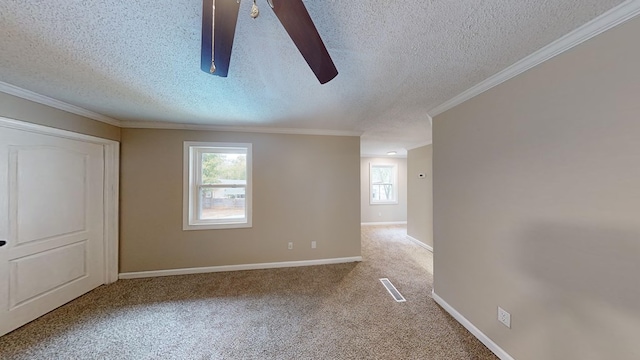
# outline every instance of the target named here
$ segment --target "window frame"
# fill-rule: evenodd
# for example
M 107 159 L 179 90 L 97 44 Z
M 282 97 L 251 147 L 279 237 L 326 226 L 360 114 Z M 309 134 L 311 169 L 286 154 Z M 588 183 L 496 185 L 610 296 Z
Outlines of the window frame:
M 389 163 L 369 162 L 369 205 L 394 205 L 399 203 L 398 194 L 398 165 L 394 163 Z M 393 200 L 374 200 L 373 195 L 373 189 L 374 185 L 383 185 L 388 183 L 374 184 L 373 181 L 373 171 L 374 167 L 389 167 L 393 170 L 391 170 L 392 183 L 391 181 L 392 188 Z
M 252 143 L 205 142 L 185 141 L 183 147 L 183 230 L 208 230 L 219 229 L 252 228 Z M 243 187 L 234 184 L 206 185 L 202 184 L 201 177 L 202 154 L 209 153 L 236 153 L 240 149 L 246 150 L 246 173 L 245 198 L 245 217 L 241 219 L 199 219 L 196 215 L 198 212 L 200 199 L 199 192 L 200 188 L 205 187 L 209 188 L 222 187 L 226 188 L 231 187 Z M 207 149 L 216 151 L 206 151 Z

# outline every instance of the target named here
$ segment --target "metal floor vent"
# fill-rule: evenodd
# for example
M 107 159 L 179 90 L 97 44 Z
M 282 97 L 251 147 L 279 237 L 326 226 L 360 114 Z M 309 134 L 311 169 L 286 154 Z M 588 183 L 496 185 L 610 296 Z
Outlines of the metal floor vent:
M 379 279 L 387 290 L 392 296 L 395 300 L 397 302 L 405 302 L 406 300 L 395 287 L 388 279 L 389 278 L 382 278 L 380 279 Z

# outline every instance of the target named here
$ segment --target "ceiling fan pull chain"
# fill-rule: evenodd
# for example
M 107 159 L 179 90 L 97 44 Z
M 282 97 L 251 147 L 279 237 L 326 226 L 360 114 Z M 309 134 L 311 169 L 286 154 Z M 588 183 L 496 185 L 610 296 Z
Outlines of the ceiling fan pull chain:
M 254 19 L 256 19 L 259 15 L 259 10 L 256 3 L 256 0 L 253 0 L 253 4 L 251 10 L 250 16 Z
M 213 0 L 212 11 L 212 24 L 211 29 L 212 27 L 211 42 L 211 62 L 210 73 L 213 74 L 216 70 L 214 53 L 215 51 L 215 0 Z

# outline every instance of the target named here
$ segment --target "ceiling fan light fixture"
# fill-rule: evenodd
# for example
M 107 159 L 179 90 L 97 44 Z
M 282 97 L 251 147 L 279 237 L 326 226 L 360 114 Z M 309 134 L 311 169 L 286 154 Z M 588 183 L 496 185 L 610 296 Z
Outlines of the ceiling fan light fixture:
M 256 19 L 259 15 L 259 8 L 257 7 L 256 0 L 253 0 L 253 4 L 251 9 L 250 16 L 254 19 Z

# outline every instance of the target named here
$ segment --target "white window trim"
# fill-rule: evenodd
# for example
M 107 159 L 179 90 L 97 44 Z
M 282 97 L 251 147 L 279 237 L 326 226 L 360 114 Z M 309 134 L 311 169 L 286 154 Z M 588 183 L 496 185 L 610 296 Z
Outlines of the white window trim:
M 379 163 L 369 162 L 369 205 L 393 205 L 399 203 L 398 198 L 398 168 L 397 164 L 391 163 Z M 392 167 L 392 175 L 393 193 L 394 201 L 375 201 L 373 198 L 373 193 L 372 189 L 374 184 L 373 185 L 373 181 L 372 170 L 374 166 L 381 166 Z
M 183 230 L 202 230 L 221 229 L 248 228 L 252 228 L 252 143 L 199 142 L 185 141 L 183 151 Z M 191 221 L 197 205 L 197 198 L 198 194 L 193 177 L 194 173 L 191 169 L 191 165 L 194 161 L 191 147 L 223 147 L 247 148 L 246 162 L 247 168 L 247 183 L 245 189 L 245 198 L 246 218 L 236 222 L 227 220 L 223 223 L 212 221 Z

